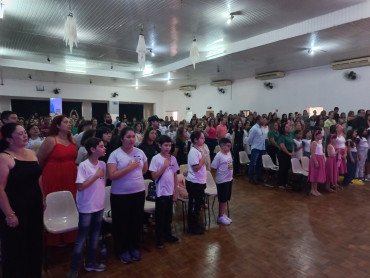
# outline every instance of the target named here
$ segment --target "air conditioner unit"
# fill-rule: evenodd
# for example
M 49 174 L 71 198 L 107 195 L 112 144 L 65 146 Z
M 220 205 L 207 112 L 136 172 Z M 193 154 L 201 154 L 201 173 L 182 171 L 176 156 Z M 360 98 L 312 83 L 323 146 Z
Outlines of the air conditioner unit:
M 285 73 L 281 71 L 276 71 L 278 72 L 273 72 L 258 74 L 255 75 L 255 79 L 262 80 L 266 80 L 279 78 L 283 78 L 285 75 Z
M 232 81 L 230 80 L 221 80 L 217 81 L 213 81 L 212 80 L 211 85 L 217 87 L 221 87 L 228 86 L 232 84 Z
M 338 70 L 352 68 L 366 66 L 370 66 L 370 57 L 362 57 L 364 58 L 359 58 L 334 62 L 331 64 L 331 68 L 334 70 Z
M 194 85 L 189 85 L 185 86 L 180 86 L 179 89 L 181 91 L 192 91 L 196 90 L 196 86 Z

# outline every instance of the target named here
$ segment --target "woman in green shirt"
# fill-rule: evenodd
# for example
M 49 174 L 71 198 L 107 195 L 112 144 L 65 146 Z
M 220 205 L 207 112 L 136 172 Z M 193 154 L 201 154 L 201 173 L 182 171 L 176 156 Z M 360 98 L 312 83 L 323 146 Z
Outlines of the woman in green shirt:
M 280 128 L 280 136 L 278 140 L 278 143 L 280 147 L 278 154 L 279 168 L 277 181 L 277 185 L 286 187 L 288 180 L 289 170 L 291 167 L 291 158 L 293 154 L 294 148 L 294 144 L 293 140 L 289 135 L 290 128 L 288 124 L 283 123 Z
M 270 126 L 270 130 L 268 133 L 268 143 L 269 143 L 266 147 L 267 154 L 270 156 L 275 165 L 277 164 L 276 162 L 277 156 L 276 158 L 279 149 L 278 140 L 279 136 L 279 132 L 278 130 L 279 126 L 277 122 L 273 122 Z

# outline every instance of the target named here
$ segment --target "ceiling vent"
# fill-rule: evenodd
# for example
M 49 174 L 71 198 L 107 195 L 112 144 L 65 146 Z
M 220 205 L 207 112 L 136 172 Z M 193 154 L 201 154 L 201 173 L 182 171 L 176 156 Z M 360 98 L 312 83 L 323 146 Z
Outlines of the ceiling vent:
M 222 87 L 229 86 L 233 83 L 232 82 L 231 80 L 221 80 L 217 81 L 213 81 L 212 80 L 211 85 L 217 87 Z
M 352 68 L 366 66 L 370 66 L 370 57 L 364 57 L 362 58 L 358 58 L 354 59 L 346 60 L 335 62 L 331 64 L 331 68 L 334 70 L 338 70 Z
M 262 80 L 266 80 L 279 78 L 283 78 L 285 75 L 285 73 L 281 71 L 277 71 L 275 72 L 271 72 L 267 73 L 257 74 L 255 75 L 255 79 Z
M 192 91 L 196 90 L 196 86 L 192 85 L 189 85 L 185 86 L 180 86 L 179 89 L 181 91 Z

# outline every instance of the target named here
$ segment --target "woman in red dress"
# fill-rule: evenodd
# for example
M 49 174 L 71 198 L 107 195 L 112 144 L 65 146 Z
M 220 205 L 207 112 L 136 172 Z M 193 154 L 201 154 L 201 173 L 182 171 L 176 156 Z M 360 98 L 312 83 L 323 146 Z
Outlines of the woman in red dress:
M 43 169 L 42 176 L 42 185 L 45 196 L 50 193 L 58 191 L 62 191 L 66 190 L 71 192 L 75 199 L 76 191 L 76 187 L 75 182 L 77 174 L 77 168 L 75 161 L 77 154 L 76 143 L 71 131 L 72 126 L 71 125 L 70 119 L 63 115 L 59 115 L 54 118 L 51 124 L 49 134 L 39 149 L 38 158 L 40 164 Z M 47 245 L 52 246 L 59 246 L 74 242 L 76 237 L 76 232 L 75 231 L 57 235 L 47 234 Z

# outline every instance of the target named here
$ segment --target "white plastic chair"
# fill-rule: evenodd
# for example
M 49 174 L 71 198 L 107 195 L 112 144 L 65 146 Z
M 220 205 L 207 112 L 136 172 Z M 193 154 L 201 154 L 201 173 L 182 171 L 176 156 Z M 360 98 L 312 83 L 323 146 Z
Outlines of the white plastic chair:
M 292 158 L 291 161 L 292 167 L 292 171 L 294 174 L 298 174 L 306 176 L 308 176 L 308 172 L 303 169 L 300 162 L 297 158 Z
M 310 158 L 305 156 L 302 156 L 301 159 L 302 167 L 304 170 L 308 172 L 309 170 L 309 166 Z
M 247 153 L 244 151 L 240 151 L 239 154 L 239 160 L 240 164 L 244 166 L 249 165 L 250 161 L 250 160 Z
M 105 203 L 104 207 L 103 220 L 108 223 L 110 224 L 112 223 L 111 210 L 110 196 L 111 192 L 111 186 L 107 186 L 106 188 L 105 186 Z
M 266 154 L 261 156 L 263 157 L 262 158 L 263 166 L 266 170 L 267 169 L 275 171 L 278 171 L 279 167 L 274 164 L 270 156 L 271 155 Z
M 214 154 L 216 154 L 220 151 L 221 151 L 220 147 L 221 146 L 217 145 L 214 150 Z
M 60 191 L 51 193 L 46 196 L 46 204 L 47 206 L 44 212 L 44 225 L 46 230 L 50 233 L 57 234 L 77 230 L 78 226 L 79 216 L 77 208 L 73 197 L 71 192 L 67 191 Z
M 58 234 L 72 231 L 78 229 L 79 215 L 74 199 L 70 191 L 59 191 L 51 193 L 46 196 L 46 207 L 43 218 L 45 230 L 50 233 L 54 234 Z M 45 270 L 49 269 L 48 268 L 46 238 L 46 234 L 44 235 L 45 245 L 44 253 L 45 259 Z
M 186 227 L 186 221 L 185 217 L 187 209 L 187 205 L 189 201 L 189 199 L 183 197 L 178 194 L 178 196 L 177 200 L 181 202 L 182 206 L 182 210 L 183 224 L 183 231 L 185 231 Z M 185 178 L 182 173 L 177 175 L 178 180 L 182 179 L 184 182 Z
M 144 212 L 150 214 L 154 214 L 155 212 L 155 202 L 145 200 L 144 208 Z M 145 197 L 147 196 L 148 192 L 148 186 L 150 182 L 152 182 L 153 181 L 149 179 L 145 179 L 144 181 L 145 185 Z

